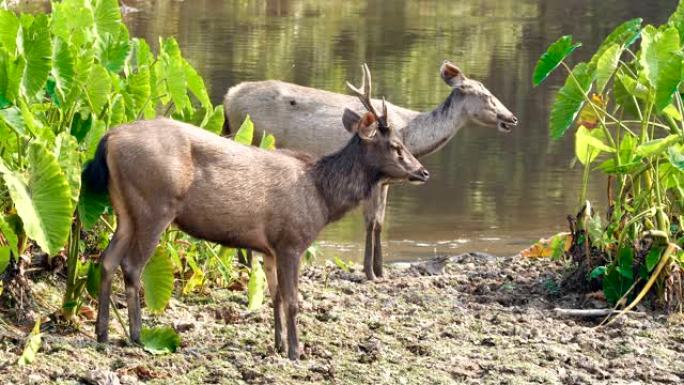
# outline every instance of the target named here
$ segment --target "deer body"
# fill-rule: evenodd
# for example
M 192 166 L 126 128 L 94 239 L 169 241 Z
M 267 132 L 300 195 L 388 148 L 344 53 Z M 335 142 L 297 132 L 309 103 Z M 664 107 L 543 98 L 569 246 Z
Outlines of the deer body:
M 229 89 L 224 99 L 224 106 L 228 131 L 239 126 L 248 114 L 253 121 L 258 134 L 254 138 L 260 138 L 263 132 L 275 135 L 279 148 L 289 148 L 321 156 L 341 148 L 350 136 L 341 126 L 339 117 L 343 109 L 348 106 L 358 111 L 363 105 L 354 97 L 273 80 L 241 83 Z M 414 156 L 421 157 L 437 152 L 466 124 L 472 122 L 483 126 L 494 127 L 506 133 L 517 124 L 517 119 L 506 107 L 479 82 L 466 78 L 458 67 L 446 61 L 440 69 L 441 78 L 453 89 L 444 102 L 430 112 L 418 112 L 387 103 L 389 122 L 398 133 L 407 148 Z M 363 210 L 366 227 L 366 243 L 364 261 L 364 270 L 368 279 L 383 275 L 381 241 L 381 231 L 384 219 L 388 189 L 388 185 L 378 185 L 363 203 Z M 382 101 L 375 99 L 371 102 L 377 106 Z
M 427 180 L 427 173 L 413 156 L 396 156 L 403 147 L 400 140 L 387 129 L 376 135 L 376 118 L 367 114 L 363 118 L 348 110 L 346 117 L 354 134 L 343 149 L 314 163 L 307 163 L 303 158 L 242 145 L 187 124 L 167 119 L 135 122 L 109 131 L 100 142 L 95 158 L 83 173 L 84 185 L 94 191 L 108 191 L 117 217 L 117 228 L 111 242 L 101 258 L 102 272 L 96 333 L 100 342 L 107 341 L 111 281 L 114 270 L 121 265 L 124 275 L 129 315 L 131 340 L 139 341 L 141 325 L 139 293 L 141 272 L 156 246 L 163 231 L 172 223 L 193 236 L 233 247 L 250 248 L 262 252 L 270 292 L 274 302 L 276 349 L 284 350 L 283 325 L 286 325 L 288 355 L 292 360 L 298 358 L 298 341 L 296 329 L 297 287 L 300 256 L 326 224 L 339 218 L 368 196 L 376 184 L 388 179 Z

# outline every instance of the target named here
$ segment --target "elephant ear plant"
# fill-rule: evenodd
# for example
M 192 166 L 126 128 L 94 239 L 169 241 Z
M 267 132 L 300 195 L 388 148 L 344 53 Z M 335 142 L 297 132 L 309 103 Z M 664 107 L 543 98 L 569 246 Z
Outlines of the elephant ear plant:
M 610 33 L 589 60 L 570 67 L 568 57 L 581 45 L 570 36 L 563 36 L 551 45 L 539 60 L 533 74 L 533 85 L 539 85 L 556 68 L 562 67 L 568 76 L 557 93 L 550 114 L 549 126 L 552 139 L 560 139 L 570 131 L 574 132 L 576 159 L 584 166 L 584 176 L 579 196 L 580 213 L 570 221 L 572 242 L 568 254 L 578 266 L 578 275 L 588 283 L 601 285 L 608 303 L 631 309 L 652 290 L 655 303 L 681 309 L 682 277 L 684 237 L 682 207 L 684 202 L 684 107 L 682 100 L 683 82 L 684 4 L 680 4 L 667 23 L 661 26 L 643 25 L 641 19 L 628 20 Z M 598 170 L 607 177 L 608 206 L 603 216 L 592 210 L 586 199 L 587 184 L 593 170 Z
M 67 283 L 62 312 L 68 320 L 79 311 L 85 291 L 97 288 L 98 270 L 91 261 L 81 257 L 83 229 L 89 230 L 98 222 L 107 208 L 107 199 L 82 190 L 80 176 L 83 164 L 91 158 L 102 135 L 111 127 L 145 117 L 149 118 L 162 113 L 218 133 L 224 124 L 222 107 L 213 108 L 201 77 L 183 56 L 174 38 L 161 39 L 156 55 L 144 40 L 131 37 L 121 18 L 118 0 L 65 0 L 52 3 L 52 14 L 29 14 L 0 9 L 0 273 L 5 282 L 20 272 L 19 266 L 30 245 L 35 245 L 50 258 L 62 254 L 67 256 Z M 173 283 L 172 270 L 159 268 L 169 264 L 157 263 L 145 284 L 151 293 L 158 287 L 169 290 Z M 169 298 L 161 293 L 154 298 Z M 156 285 L 161 278 L 166 284 Z

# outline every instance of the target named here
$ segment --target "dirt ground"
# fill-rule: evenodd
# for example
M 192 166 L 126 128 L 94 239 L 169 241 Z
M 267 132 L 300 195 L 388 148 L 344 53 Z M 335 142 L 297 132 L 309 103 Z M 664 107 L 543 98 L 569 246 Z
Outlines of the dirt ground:
M 111 324 L 111 343 L 105 347 L 93 341 L 93 323 L 84 325 L 81 332 L 69 334 L 46 333 L 35 363 L 22 368 L 15 364 L 23 346 L 23 330 L 0 322 L 0 384 L 86 383 L 95 384 L 188 384 L 209 383 L 232 384 L 554 384 L 631 384 L 682 383 L 684 379 L 684 323 L 681 316 L 640 311 L 602 329 L 594 328 L 601 321 L 560 318 L 552 309 L 605 307 L 599 298 L 563 292 L 559 284 L 564 267 L 547 260 L 529 260 L 518 257 L 495 257 L 479 254 L 466 254 L 416 265 L 397 264 L 389 267 L 389 278 L 375 283 L 365 282 L 359 269 L 346 273 L 333 265 L 304 267 L 300 284 L 301 308 L 299 323 L 304 358 L 294 363 L 273 352 L 272 310 L 269 305 L 252 314 L 246 311 L 246 293 L 227 290 L 212 290 L 208 296 L 193 296 L 181 302 L 175 300 L 162 316 L 144 318 L 144 324 L 171 324 L 182 334 L 182 348 L 175 354 L 154 356 L 126 343 L 114 315 Z M 50 291 L 41 284 L 36 290 Z

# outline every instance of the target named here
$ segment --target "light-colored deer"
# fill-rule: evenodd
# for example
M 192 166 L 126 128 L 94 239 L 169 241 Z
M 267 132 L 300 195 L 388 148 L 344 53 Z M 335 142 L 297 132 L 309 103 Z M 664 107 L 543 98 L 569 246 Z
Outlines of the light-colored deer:
M 251 248 L 264 254 L 264 263 L 269 289 L 274 302 L 275 346 L 280 352 L 285 350 L 283 324 L 287 333 L 287 350 L 290 360 L 300 357 L 295 317 L 298 311 L 297 292 L 300 257 L 325 225 L 341 217 L 368 197 L 377 185 L 393 180 L 425 182 L 430 175 L 404 146 L 399 136 L 387 123 L 387 108 L 382 106 L 383 115 L 378 114 L 371 103 L 369 93 L 360 93 L 359 98 L 370 111 L 361 116 L 350 110 L 344 110 L 344 125 L 352 135 L 343 148 L 312 163 L 306 161 L 306 157 L 242 145 L 191 125 L 167 119 L 136 122 L 110 130 L 100 142 L 94 159 L 83 172 L 84 186 L 96 193 L 108 192 L 117 218 L 117 228 L 111 241 L 101 258 L 101 279 L 96 333 L 99 342 L 107 341 L 112 274 L 120 265 L 124 273 L 131 339 L 139 342 L 141 329 L 140 301 L 139 297 L 141 272 L 158 243 L 161 234 L 172 223 L 193 236 L 232 247 Z
M 343 146 L 349 138 L 349 133 L 342 129 L 339 117 L 345 107 L 351 106 L 357 110 L 363 106 L 350 96 L 273 80 L 253 82 L 243 82 L 229 89 L 223 101 L 227 117 L 224 133 L 229 134 L 249 115 L 253 121 L 259 137 L 264 131 L 276 136 L 278 147 L 304 151 L 320 156 L 337 150 Z M 440 149 L 465 125 L 470 122 L 508 132 L 517 124 L 517 118 L 480 82 L 466 77 L 458 67 L 446 60 L 441 66 L 440 73 L 443 80 L 451 88 L 451 92 L 444 102 L 432 111 L 418 112 L 387 103 L 392 126 L 398 130 L 407 148 L 417 157 L 429 155 Z M 385 183 L 375 188 L 369 199 L 364 202 L 363 209 L 366 228 L 366 240 L 364 262 L 364 270 L 368 279 L 383 276 L 381 241 L 381 231 L 384 219 L 388 187 Z M 364 73 L 370 87 L 370 72 L 364 64 Z M 381 101 L 373 100 L 377 106 Z

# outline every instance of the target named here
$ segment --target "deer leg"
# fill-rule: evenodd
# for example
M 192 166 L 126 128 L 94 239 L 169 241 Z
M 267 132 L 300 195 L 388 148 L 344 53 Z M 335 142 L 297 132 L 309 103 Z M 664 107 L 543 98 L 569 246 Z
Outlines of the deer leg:
M 381 231 L 384 219 L 388 185 L 382 185 L 374 187 L 368 199 L 363 202 L 363 211 L 366 228 L 366 239 L 364 261 L 364 269 L 367 279 L 372 280 L 377 276 L 382 277 L 383 273 L 382 264 Z
M 299 357 L 299 346 L 296 320 L 298 312 L 298 278 L 300 257 L 301 253 L 295 252 L 279 253 L 277 259 L 278 293 L 285 315 L 287 334 L 287 344 L 288 358 L 296 361 Z
M 272 255 L 264 254 L 264 268 L 266 275 L 270 295 L 273 301 L 274 315 L 275 341 L 275 350 L 281 353 L 284 352 L 283 323 L 282 324 L 283 317 L 283 313 L 280 298 L 278 294 L 277 272 L 275 259 Z
M 159 241 L 161 234 L 166 228 L 171 223 L 172 219 L 164 218 L 153 223 L 149 222 L 145 225 L 141 223 L 136 228 L 145 230 L 137 231 L 135 242 L 132 243 L 127 256 L 123 260 L 121 264 L 124 278 L 128 310 L 130 339 L 134 342 L 139 343 L 142 325 L 140 301 L 141 275 L 145 266 L 155 249 Z
M 111 281 L 116 268 L 118 267 L 129 247 L 130 228 L 125 218 L 119 217 L 118 224 L 115 233 L 106 249 L 102 254 L 100 262 L 101 279 L 98 300 L 98 312 L 96 324 L 96 329 L 97 341 L 102 343 L 107 342 L 108 338 L 109 312 L 111 289 Z

